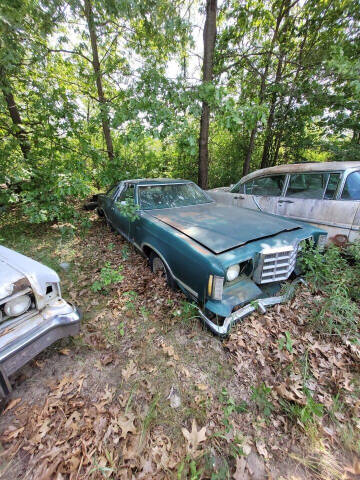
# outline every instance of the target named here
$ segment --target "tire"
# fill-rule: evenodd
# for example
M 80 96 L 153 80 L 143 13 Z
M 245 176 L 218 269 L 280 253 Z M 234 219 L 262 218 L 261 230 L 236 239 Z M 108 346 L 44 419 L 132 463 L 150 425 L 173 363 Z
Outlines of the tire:
M 104 212 L 98 207 L 97 206 L 96 211 L 99 217 L 104 217 Z
M 149 258 L 149 264 L 152 272 L 156 275 L 160 273 L 162 271 L 167 284 L 172 290 L 176 290 L 177 289 L 177 285 L 171 274 L 169 270 L 163 261 L 155 252 L 151 252 Z
M 91 201 L 93 202 L 89 202 L 85 204 L 84 204 L 83 208 L 85 209 L 83 210 L 89 211 L 94 210 L 96 209 L 98 205 L 97 202 L 95 202 Z

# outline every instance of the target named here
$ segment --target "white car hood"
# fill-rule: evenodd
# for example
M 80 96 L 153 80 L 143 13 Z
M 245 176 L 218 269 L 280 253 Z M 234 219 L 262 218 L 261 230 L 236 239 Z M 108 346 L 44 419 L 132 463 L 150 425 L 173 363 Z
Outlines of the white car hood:
M 5 247 L 0 245 L 0 299 L 12 294 L 13 283 L 24 278 L 28 280 L 36 296 L 40 297 L 44 297 L 46 293 L 46 283 L 59 283 L 59 278 L 56 272 L 48 267 L 30 258 Z

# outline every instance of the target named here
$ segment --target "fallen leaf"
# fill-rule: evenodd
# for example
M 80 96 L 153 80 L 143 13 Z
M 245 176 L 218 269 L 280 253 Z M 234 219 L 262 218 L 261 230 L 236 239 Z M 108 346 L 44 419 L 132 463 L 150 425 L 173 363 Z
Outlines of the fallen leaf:
M 259 454 L 263 456 L 266 460 L 267 459 L 269 458 L 269 454 L 266 449 L 264 442 L 259 440 L 260 441 L 255 442 L 255 444 Z
M 109 353 L 104 355 L 103 355 L 101 359 L 101 364 L 105 366 L 113 362 L 114 362 L 114 355 L 113 353 Z
M 130 361 L 126 368 L 124 369 L 122 369 L 122 375 L 127 382 L 129 378 L 137 372 L 137 368 L 136 365 L 133 360 L 130 360 Z
M 118 425 L 121 429 L 121 433 L 120 438 L 126 438 L 127 434 L 130 433 L 136 433 L 136 428 L 134 424 L 134 422 L 135 416 L 131 414 L 127 414 L 122 416 L 121 416 L 117 419 L 117 423 Z
M 199 390 L 204 391 L 208 390 L 209 386 L 208 388 L 208 385 L 204 384 L 198 384 L 196 385 Z
M 236 480 L 243 480 L 244 478 L 245 469 L 246 463 L 246 459 L 243 457 L 236 457 L 236 469 L 233 475 L 233 479 Z
M 59 352 L 64 355 L 69 356 L 71 352 L 70 349 L 66 348 L 64 348 L 59 351 Z
M 11 439 L 16 438 L 17 438 L 18 435 L 23 432 L 25 427 L 16 428 L 16 427 L 11 426 L 5 431 L 2 438 L 5 442 L 9 442 Z
M 292 401 L 301 405 L 305 405 L 306 403 L 306 398 L 304 394 L 299 390 L 302 387 L 295 385 L 293 385 L 289 387 L 284 383 L 283 383 L 274 388 L 279 395 L 287 400 Z
M 3 412 L 4 415 L 7 411 L 8 411 L 15 407 L 21 400 L 21 398 L 16 398 L 11 400 Z
M 186 428 L 182 428 L 182 432 L 184 436 L 188 442 L 188 449 L 191 450 L 195 451 L 200 443 L 206 440 L 206 427 L 201 428 L 198 432 L 197 427 L 196 421 L 197 420 L 193 419 L 192 424 L 192 429 L 190 433 Z
M 168 346 L 164 344 L 161 345 L 161 346 L 164 352 L 168 354 L 169 356 L 174 358 L 175 360 L 179 360 L 179 358 L 177 354 L 175 353 L 174 348 L 172 345 Z

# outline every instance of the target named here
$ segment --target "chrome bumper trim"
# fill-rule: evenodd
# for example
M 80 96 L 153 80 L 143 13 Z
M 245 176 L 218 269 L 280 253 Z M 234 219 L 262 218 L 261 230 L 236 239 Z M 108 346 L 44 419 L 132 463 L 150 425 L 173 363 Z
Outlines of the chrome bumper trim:
M 212 331 L 217 334 L 223 336 L 228 335 L 232 326 L 246 316 L 259 309 L 262 314 L 266 313 L 266 307 L 272 306 L 281 303 L 285 303 L 293 296 L 296 285 L 300 283 L 307 283 L 301 278 L 297 278 L 291 283 L 288 291 L 284 295 L 264 298 L 253 301 L 225 318 L 223 325 L 219 326 L 213 322 L 198 308 L 199 313 L 201 318 Z
M 61 299 L 57 304 L 51 305 L 35 315 L 14 326 L 13 328 L 9 327 L 9 332 L 0 333 L 0 373 L 2 378 L 6 378 L 15 372 L 42 351 L 59 339 L 71 335 L 76 335 L 80 330 L 80 324 L 81 314 L 79 310 Z

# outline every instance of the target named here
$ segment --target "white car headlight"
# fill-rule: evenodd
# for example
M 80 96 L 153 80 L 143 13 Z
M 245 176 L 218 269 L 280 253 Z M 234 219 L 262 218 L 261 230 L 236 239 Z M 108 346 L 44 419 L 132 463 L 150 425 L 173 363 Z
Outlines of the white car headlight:
M 238 264 L 236 264 L 231 266 L 227 269 L 226 276 L 227 281 L 230 282 L 234 280 L 239 276 L 240 270 L 240 265 Z
M 5 303 L 4 308 L 5 314 L 10 317 L 15 317 L 21 315 L 26 312 L 29 308 L 31 304 L 31 300 L 29 296 L 27 295 L 22 295 L 18 297 Z

